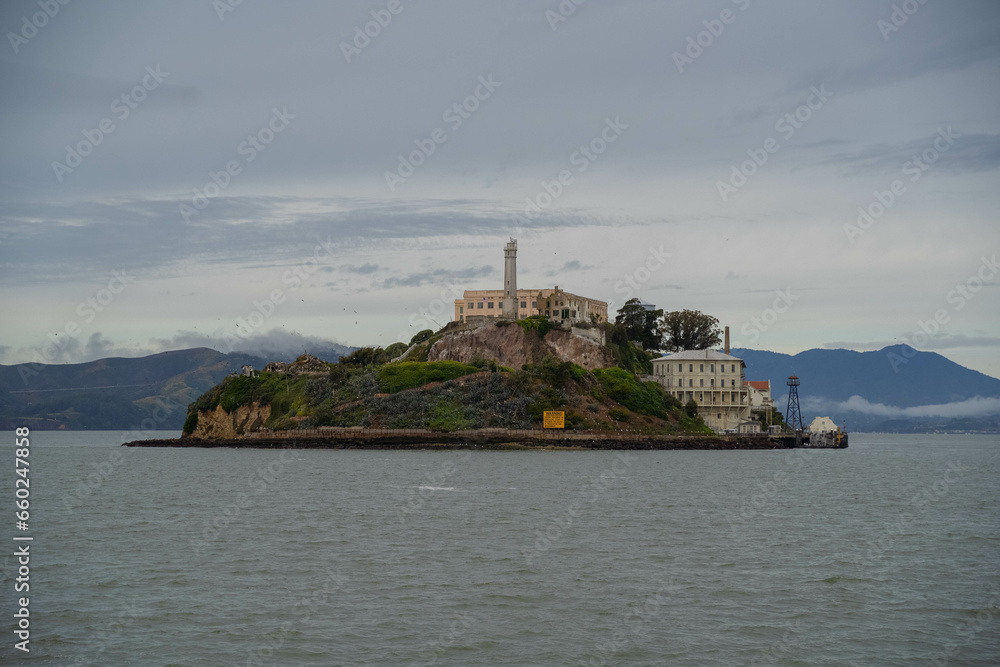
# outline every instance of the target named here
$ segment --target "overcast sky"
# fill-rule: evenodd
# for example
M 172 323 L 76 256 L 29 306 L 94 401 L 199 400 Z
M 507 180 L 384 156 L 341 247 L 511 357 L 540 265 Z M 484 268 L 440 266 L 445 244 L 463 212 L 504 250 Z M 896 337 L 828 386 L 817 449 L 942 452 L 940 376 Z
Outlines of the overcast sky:
M 304 2 L 177 0 L 157 3 L 7 0 L 0 7 L 0 115 L 1 362 L 72 361 L 205 344 L 222 349 L 237 335 L 310 337 L 354 345 L 387 344 L 450 320 L 452 299 L 464 289 L 501 288 L 503 247 L 509 235 L 518 238 L 519 287 L 561 287 L 620 306 L 631 295 L 670 310 L 692 308 L 714 315 L 732 328 L 734 345 L 792 353 L 815 347 L 874 349 L 903 341 L 1000 377 L 998 254 L 1000 250 L 1000 5 L 992 1 L 825 1 L 583 2 L 549 0 Z

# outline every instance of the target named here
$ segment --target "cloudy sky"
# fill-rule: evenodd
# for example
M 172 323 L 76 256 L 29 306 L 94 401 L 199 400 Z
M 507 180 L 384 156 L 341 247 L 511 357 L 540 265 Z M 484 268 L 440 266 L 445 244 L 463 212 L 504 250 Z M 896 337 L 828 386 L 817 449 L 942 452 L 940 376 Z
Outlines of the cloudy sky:
M 224 348 L 239 337 L 333 340 L 348 345 L 388 344 L 451 319 L 451 300 L 464 289 L 500 288 L 503 246 L 510 235 L 519 239 L 519 286 L 555 286 L 620 305 L 632 295 L 669 310 L 693 307 L 731 326 L 735 345 L 793 353 L 815 347 L 873 349 L 904 341 L 1000 377 L 998 269 L 1000 186 L 1000 5 L 991 1 L 721 1 L 685 2 L 552 0 L 301 2 L 182 0 L 155 3 L 7 0 L 0 9 L 0 115 L 0 298 L 3 310 L 0 362 L 72 361 L 203 344 Z

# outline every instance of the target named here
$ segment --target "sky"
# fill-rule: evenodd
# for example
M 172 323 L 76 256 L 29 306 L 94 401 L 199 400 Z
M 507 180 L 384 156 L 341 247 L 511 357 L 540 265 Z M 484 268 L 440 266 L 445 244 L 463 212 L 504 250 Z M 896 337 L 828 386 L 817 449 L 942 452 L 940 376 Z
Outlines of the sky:
M 1000 5 L 989 0 L 609 2 L 566 0 L 291 2 L 200 0 L 140 3 L 8 0 L 0 5 L 0 134 L 0 363 L 81 361 L 205 345 L 226 351 L 269 342 L 333 341 L 350 346 L 387 345 L 452 319 L 452 301 L 466 289 L 500 289 L 506 239 L 518 239 L 518 286 L 560 288 L 608 302 L 612 312 L 633 296 L 666 310 L 699 309 L 731 327 L 733 346 L 793 353 L 812 348 L 876 349 L 903 342 L 1000 378 L 998 255 L 1000 248 Z

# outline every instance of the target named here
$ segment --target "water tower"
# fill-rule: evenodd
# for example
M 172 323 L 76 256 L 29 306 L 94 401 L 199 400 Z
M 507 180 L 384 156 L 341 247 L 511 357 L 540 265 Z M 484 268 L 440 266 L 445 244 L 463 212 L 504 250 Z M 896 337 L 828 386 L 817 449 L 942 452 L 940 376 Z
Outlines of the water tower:
M 788 402 L 786 410 L 786 423 L 794 429 L 800 431 L 803 429 L 801 412 L 799 402 L 798 389 L 800 382 L 797 376 L 793 375 L 788 378 L 786 383 L 789 388 L 788 398 Z

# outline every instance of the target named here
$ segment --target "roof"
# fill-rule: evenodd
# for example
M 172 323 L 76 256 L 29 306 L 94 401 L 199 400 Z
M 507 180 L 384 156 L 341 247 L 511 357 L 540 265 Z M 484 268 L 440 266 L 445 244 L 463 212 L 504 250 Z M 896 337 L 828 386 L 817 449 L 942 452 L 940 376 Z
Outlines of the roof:
M 692 361 L 702 360 L 717 361 L 737 361 L 742 363 L 743 359 L 715 350 L 704 350 L 695 350 L 683 351 L 666 355 L 652 361 L 671 361 L 675 360 Z
M 755 389 L 759 391 L 770 391 L 770 383 L 769 379 L 764 381 L 745 381 L 744 384 L 752 386 Z

